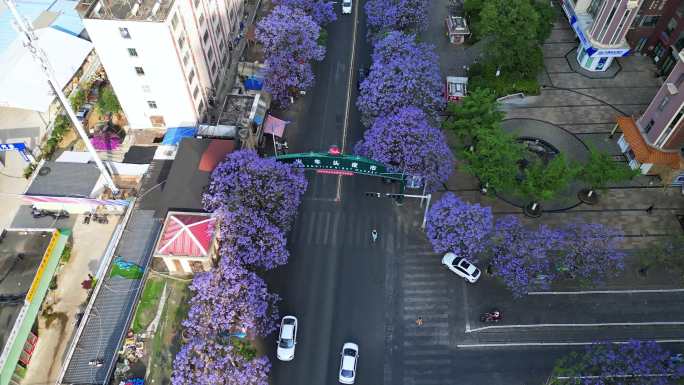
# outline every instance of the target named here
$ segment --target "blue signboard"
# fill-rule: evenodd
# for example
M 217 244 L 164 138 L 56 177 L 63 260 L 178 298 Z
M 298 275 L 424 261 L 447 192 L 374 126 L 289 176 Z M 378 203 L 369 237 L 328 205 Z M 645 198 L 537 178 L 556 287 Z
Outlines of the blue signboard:
M 8 151 L 12 150 L 17 151 L 19 152 L 26 162 L 31 162 L 25 144 L 20 142 L 18 143 L 0 143 L 0 151 Z

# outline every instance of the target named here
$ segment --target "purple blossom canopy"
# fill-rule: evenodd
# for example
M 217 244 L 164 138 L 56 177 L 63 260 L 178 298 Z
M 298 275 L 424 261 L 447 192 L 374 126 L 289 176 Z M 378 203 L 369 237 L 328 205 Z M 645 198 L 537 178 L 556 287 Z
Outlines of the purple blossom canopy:
M 581 380 L 582 385 L 668 385 L 684 376 L 684 365 L 680 362 L 674 362 L 670 358 L 672 354 L 654 341 L 647 341 L 631 340 L 623 344 L 616 344 L 608 342 L 598 342 L 587 346 L 584 354 L 568 357 L 562 365 L 568 367 L 565 375 L 580 376 L 595 376 Z
M 235 348 L 227 341 L 210 340 L 199 337 L 192 337 L 181 349 L 175 357 L 171 381 L 171 385 L 268 385 L 268 375 L 271 368 L 271 364 L 266 356 L 257 357 L 249 361 L 237 353 Z
M 394 31 L 389 33 L 375 45 L 372 57 L 373 61 L 368 77 L 361 83 L 357 106 L 362 114 L 363 123 L 369 126 L 376 117 L 393 114 L 403 107 L 412 106 L 420 108 L 434 118 L 437 111 L 442 109 L 444 105 L 444 99 L 442 94 L 443 84 L 440 74 L 437 56 L 434 52 L 434 46 L 424 43 L 417 43 L 415 35 Z
M 428 0 L 368 0 L 365 6 L 369 30 L 374 33 L 391 30 L 404 30 L 421 31 L 427 29 L 428 4 Z
M 243 265 L 267 269 L 272 269 L 287 263 L 289 253 L 286 248 L 286 238 L 281 229 L 257 213 L 242 206 L 230 209 L 222 208 L 214 213 L 220 218 L 221 250 L 221 256 L 234 256 Z
M 105 151 L 110 151 L 118 149 L 120 146 L 122 141 L 118 136 L 109 132 L 100 132 L 95 135 L 90 139 L 91 143 L 96 150 Z
M 272 4 L 286 6 L 292 8 L 296 8 L 301 10 L 312 17 L 315 22 L 320 26 L 323 26 L 331 22 L 336 20 L 336 15 L 333 8 L 334 3 L 330 1 L 316 0 L 274 0 Z
M 203 198 L 203 203 L 206 210 L 212 212 L 222 207 L 232 208 L 241 206 L 279 227 L 282 231 L 286 232 L 295 216 L 301 200 L 301 195 L 305 192 L 307 185 L 303 169 L 296 166 L 278 162 L 272 158 L 261 158 L 254 150 L 240 150 L 232 153 L 213 170 L 211 181 Z
M 437 202 L 433 205 L 428 214 L 427 220 L 426 233 L 432 244 L 434 251 L 440 253 L 451 252 L 469 259 L 474 262 L 478 254 L 485 249 L 493 223 L 492 213 L 490 207 L 483 207 L 478 204 L 470 204 L 461 200 L 452 193 L 448 192 Z
M 623 239 L 623 235 L 619 230 L 600 224 L 580 224 L 576 223 L 564 226 L 564 240 L 559 265 L 585 283 L 597 285 L 624 269 L 624 263 L 625 253 L 618 248 Z
M 552 252 L 558 249 L 562 242 L 563 236 L 562 232 L 556 231 L 542 225 L 535 231 L 526 229 L 516 216 L 504 216 L 495 222 L 491 264 L 494 269 L 494 275 L 502 279 L 504 283 L 512 292 L 515 297 L 520 297 L 534 289 L 548 289 L 555 276 L 555 271 L 552 261 Z
M 213 338 L 222 333 L 228 332 L 237 328 L 246 328 L 262 336 L 266 336 L 275 329 L 278 318 L 278 311 L 277 304 L 280 299 L 278 295 L 269 293 L 265 282 L 257 275 L 234 263 L 229 263 L 225 257 L 221 262 L 220 268 L 211 271 L 195 274 L 190 288 L 193 293 L 187 319 L 183 321 L 183 325 L 189 335 Z
M 406 174 L 424 176 L 428 191 L 433 191 L 448 179 L 454 168 L 454 158 L 442 132 L 428 123 L 426 114 L 418 108 L 409 106 L 399 109 L 396 113 L 377 118 L 371 128 L 364 132 L 364 137 L 354 148 L 355 153 L 389 165 L 392 169 L 403 170 Z
M 263 45 L 265 55 L 268 66 L 265 76 L 265 89 L 270 92 L 275 100 L 282 104 L 286 104 L 290 96 L 294 96 L 298 90 L 305 90 L 313 84 L 314 78 L 310 62 L 314 60 L 321 61 L 325 54 L 325 48 L 319 45 L 317 41 L 321 29 L 312 18 L 300 9 L 279 5 L 274 8 L 271 13 L 257 24 L 256 37 L 259 43 Z

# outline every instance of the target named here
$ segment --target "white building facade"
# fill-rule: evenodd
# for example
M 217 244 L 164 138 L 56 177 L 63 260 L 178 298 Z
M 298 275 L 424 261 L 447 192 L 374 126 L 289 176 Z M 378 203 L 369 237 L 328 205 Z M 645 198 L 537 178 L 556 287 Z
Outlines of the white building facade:
M 240 30 L 240 23 L 244 9 L 244 0 L 99 0 L 87 5 L 88 9 L 82 19 L 132 129 L 184 127 L 195 126 L 206 113 L 222 78 L 223 69 L 229 64 L 233 43 Z

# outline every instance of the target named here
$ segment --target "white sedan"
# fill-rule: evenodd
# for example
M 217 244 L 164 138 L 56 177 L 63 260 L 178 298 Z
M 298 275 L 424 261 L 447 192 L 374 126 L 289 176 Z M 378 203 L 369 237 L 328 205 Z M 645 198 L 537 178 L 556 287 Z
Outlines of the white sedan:
M 462 257 L 460 257 L 450 251 L 444 255 L 442 259 L 442 263 L 450 270 L 466 280 L 471 283 L 475 283 L 479 279 L 481 272 L 477 267 Z
M 355 380 L 357 362 L 359 357 L 358 352 L 358 345 L 354 343 L 348 342 L 343 345 L 341 354 L 341 358 L 339 376 L 339 382 L 345 384 L 354 384 Z
M 297 335 L 298 321 L 296 317 L 288 315 L 281 320 L 280 333 L 277 342 L 277 358 L 282 361 L 291 361 L 294 357 Z
M 345 14 L 351 14 L 352 12 L 352 0 L 343 0 L 342 3 L 342 13 Z

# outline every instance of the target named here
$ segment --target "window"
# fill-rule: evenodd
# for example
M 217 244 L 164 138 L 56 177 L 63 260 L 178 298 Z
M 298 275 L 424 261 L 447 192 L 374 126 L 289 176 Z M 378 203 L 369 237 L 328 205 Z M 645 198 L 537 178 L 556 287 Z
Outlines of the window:
M 677 28 L 677 21 L 673 18 L 671 19 L 670 19 L 664 32 L 667 36 L 669 38 L 674 30 Z
M 224 42 L 223 39 L 219 38 L 219 52 L 222 53 L 223 53 L 225 45 L 224 46 Z
M 149 108 L 153 109 L 157 109 L 157 106 L 156 101 L 148 100 L 147 103 Z
M 141 76 L 144 75 L 145 75 L 145 73 L 142 67 L 135 67 L 135 70 L 137 74 Z
M 679 88 L 679 87 L 684 81 L 684 74 L 680 74 L 676 82 L 675 81 L 675 85 Z
M 207 53 L 208 58 L 209 62 L 211 62 L 213 58 L 213 49 L 210 47 Z
M 131 36 L 127 28 L 124 28 L 120 27 L 119 30 L 121 37 L 125 39 L 131 39 Z
M 196 100 L 199 94 L 199 88 L 200 87 L 196 86 L 193 92 L 193 99 L 195 99 Z
M 678 7 L 676 11 L 677 15 L 681 18 L 684 17 L 684 2 L 681 2 Z
M 616 1 L 609 14 L 599 34 L 599 39 L 603 39 L 610 25 L 617 10 L 617 8 L 619 4 L 620 3 Z
M 684 31 L 681 31 L 675 43 L 675 46 L 677 51 L 682 51 L 680 50 L 684 49 Z
M 204 112 L 204 102 L 202 101 L 201 100 L 198 107 L 198 111 L 200 115 Z
M 595 20 L 596 18 L 601 5 L 603 4 L 604 0 L 592 0 L 588 8 L 587 7 L 587 11 Z
M 203 26 L 203 25 L 205 21 L 204 15 L 202 14 L 200 14 L 198 21 L 199 19 L 199 25 L 202 26 Z
M 663 111 L 666 106 L 669 102 L 670 99 L 669 96 L 665 96 L 661 101 L 657 107 L 658 111 Z
M 174 14 L 171 23 L 173 31 L 174 29 L 175 31 L 179 22 L 178 13 Z
M 188 76 L 188 81 L 191 85 L 194 79 L 195 75 L 195 74 L 194 70 L 191 70 Z
M 644 15 L 646 16 L 641 16 L 641 17 L 637 24 L 639 27 L 652 28 L 657 24 L 659 20 L 659 16 L 657 15 Z
M 644 131 L 647 135 L 649 133 L 652 128 L 654 124 L 654 120 L 652 119 L 651 119 L 648 124 L 644 127 Z
M 151 91 L 151 87 L 148 85 L 142 85 L 142 88 L 143 92 L 148 93 L 152 92 Z
M 182 50 L 184 47 L 185 39 L 184 35 L 181 35 L 178 39 L 178 44 L 180 49 Z
M 186 52 L 183 58 L 183 62 L 184 66 L 187 66 L 189 62 L 189 53 Z
M 211 67 L 211 72 L 214 76 L 216 75 L 216 71 L 217 67 L 216 63 L 213 63 Z
M 208 42 L 209 36 L 209 32 L 208 30 L 206 31 L 205 32 L 203 36 L 203 42 L 206 43 Z
M 194 0 L 194 4 L 195 8 L 198 8 L 200 4 L 200 0 Z
M 133 57 L 137 57 L 138 55 L 137 51 L 135 50 L 137 49 L 131 48 L 127 48 L 129 56 Z

